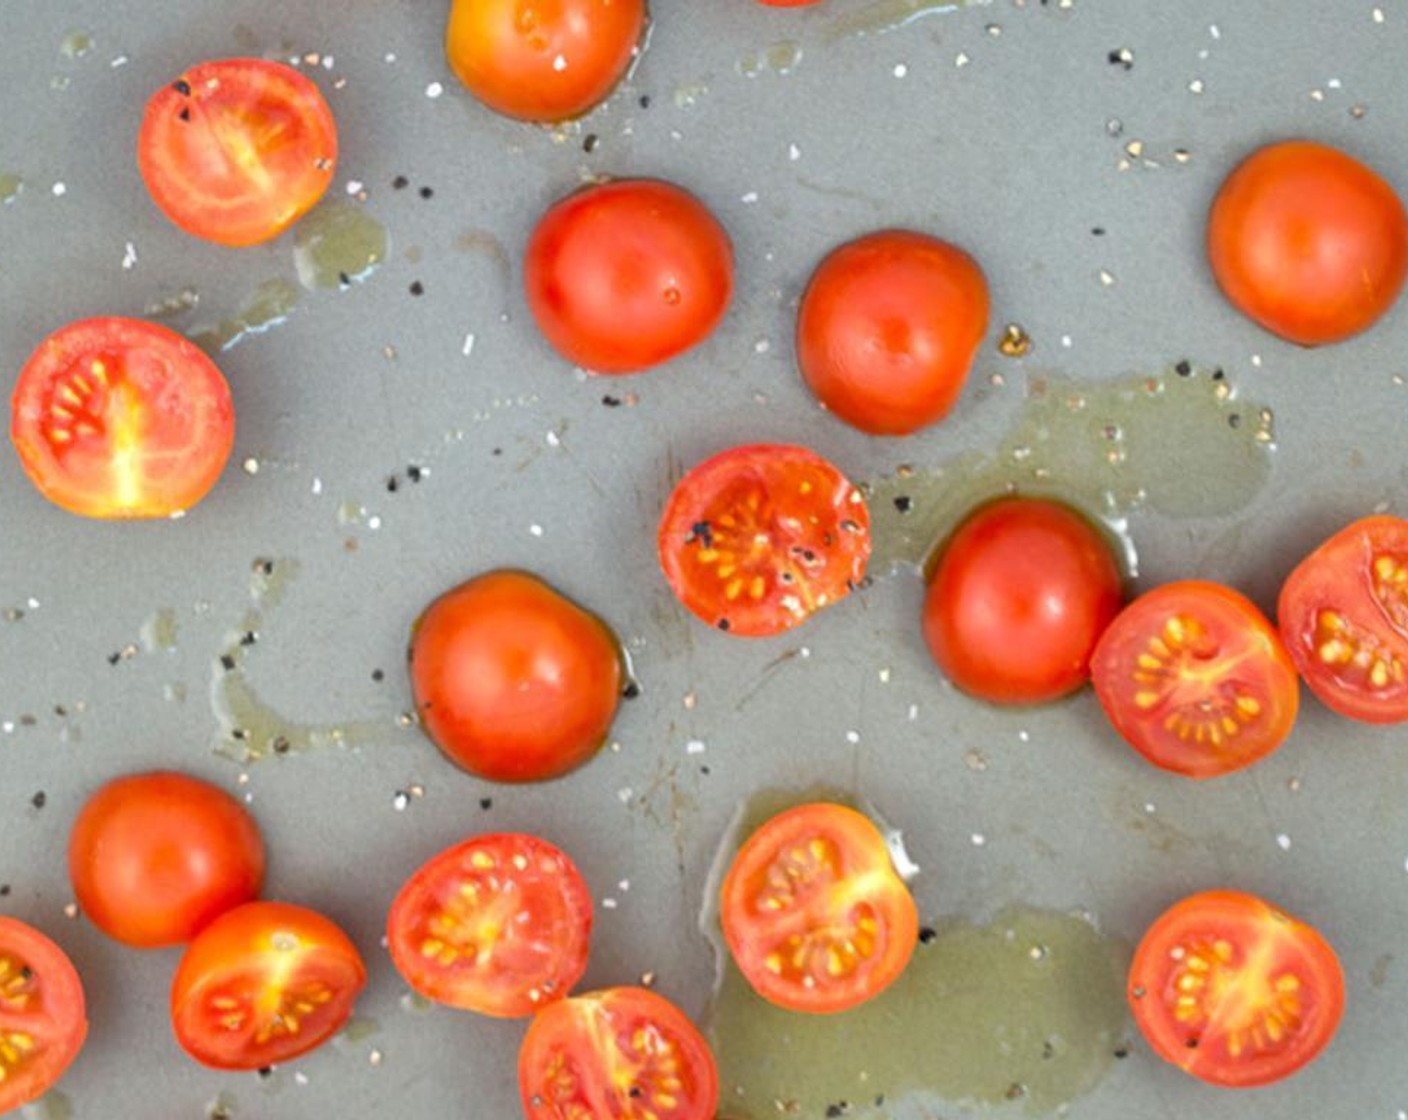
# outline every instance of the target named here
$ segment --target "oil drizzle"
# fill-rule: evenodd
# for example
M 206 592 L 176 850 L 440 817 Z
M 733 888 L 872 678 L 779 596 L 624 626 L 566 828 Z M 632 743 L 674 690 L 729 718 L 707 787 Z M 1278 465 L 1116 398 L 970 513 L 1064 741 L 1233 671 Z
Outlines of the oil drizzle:
M 74 31 L 67 34 L 60 44 L 60 50 L 64 57 L 71 59 L 82 58 L 91 50 L 94 44 L 93 38 L 88 33 L 81 31 Z
M 51 1090 L 39 1099 L 23 1107 L 22 1114 L 27 1120 L 73 1120 L 74 1110 L 70 1100 L 63 1092 Z
M 193 342 L 209 352 L 221 352 L 231 348 L 249 336 L 263 333 L 287 321 L 300 299 L 299 289 L 285 278 L 274 278 L 262 282 L 247 301 L 234 316 L 215 325 L 194 330 L 189 336 Z
M 781 76 L 787 76 L 795 70 L 802 60 L 803 52 L 801 45 L 793 41 L 784 40 L 772 44 L 763 50 L 752 51 L 740 57 L 736 65 L 737 72 L 744 77 L 753 78 L 764 72 L 769 70 Z
M 1146 508 L 1178 519 L 1227 515 L 1248 505 L 1269 479 L 1275 442 L 1272 411 L 1257 403 L 1241 399 L 1218 371 L 1201 371 L 1182 363 L 1165 373 L 1097 382 L 1053 377 L 1034 377 L 1015 425 L 993 453 L 969 453 L 934 467 L 905 468 L 867 485 L 875 546 L 870 570 L 880 575 L 899 567 L 921 567 L 933 549 L 973 507 L 1003 494 L 1019 493 L 1060 499 L 1117 528 L 1124 514 Z
M 716 889 L 741 836 L 785 806 L 820 797 L 848 803 L 854 799 L 824 791 L 800 795 L 765 791 L 744 805 L 714 867 L 703 922 L 720 961 L 719 982 L 706 1022 L 720 1067 L 721 1116 L 733 1120 L 771 1120 L 778 1115 L 892 1118 L 943 1115 L 945 1105 L 1010 1106 L 1034 1117 L 1058 1110 L 1094 1090 L 1122 1052 L 1129 1022 L 1123 993 L 1128 950 L 1098 932 L 1085 915 L 1019 908 L 1006 910 L 984 925 L 949 918 L 925 929 L 907 972 L 881 996 L 840 1016 L 806 1016 L 777 1009 L 756 996 L 729 959 L 716 923 Z
M 140 635 L 144 648 L 149 652 L 174 650 L 177 646 L 179 630 L 176 612 L 170 608 L 161 608 L 154 612 L 143 624 Z
M 18 198 L 22 191 L 24 185 L 22 177 L 18 174 L 7 172 L 0 172 L 0 204 L 9 204 Z
M 876 0 L 876 2 L 834 19 L 828 30 L 828 38 L 834 41 L 853 36 L 879 34 L 899 29 L 928 16 L 951 12 L 967 6 L 970 0 Z
M 309 290 L 340 288 L 365 279 L 388 257 L 389 241 L 386 229 L 360 205 L 339 201 L 324 203 L 300 221 L 295 230 L 294 261 L 300 283 Z

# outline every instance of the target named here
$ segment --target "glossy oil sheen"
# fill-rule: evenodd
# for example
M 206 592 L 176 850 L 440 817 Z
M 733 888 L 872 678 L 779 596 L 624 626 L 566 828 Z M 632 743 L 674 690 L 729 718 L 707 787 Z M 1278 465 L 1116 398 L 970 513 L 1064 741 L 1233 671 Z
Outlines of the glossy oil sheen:
M 322 204 L 300 221 L 294 231 L 294 259 L 300 283 L 307 289 L 332 289 L 365 279 L 387 258 L 389 238 L 385 227 L 360 205 L 339 200 Z
M 198 328 L 189 335 L 192 341 L 210 354 L 230 349 L 249 335 L 262 333 L 286 321 L 300 300 L 301 294 L 294 284 L 282 277 L 263 281 L 234 315 L 212 326 Z M 181 313 L 179 308 L 172 313 Z

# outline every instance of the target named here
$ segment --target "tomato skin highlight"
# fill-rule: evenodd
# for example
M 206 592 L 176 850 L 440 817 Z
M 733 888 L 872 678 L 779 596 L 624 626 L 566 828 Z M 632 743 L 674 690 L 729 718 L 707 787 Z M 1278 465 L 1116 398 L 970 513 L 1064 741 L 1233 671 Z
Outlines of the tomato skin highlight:
M 54 1086 L 77 1057 L 87 1037 L 86 1003 L 80 976 L 65 952 L 42 932 L 13 917 L 0 915 L 0 1040 L 7 1048 L 0 1053 L 0 1115 L 39 1099 Z
M 107 935 L 134 948 L 158 948 L 185 943 L 222 913 L 257 896 L 263 876 L 266 856 L 257 826 L 244 806 L 220 789 L 197 779 L 172 772 L 154 772 L 111 780 L 91 796 L 78 815 L 69 838 L 69 868 L 75 894 L 84 913 Z
M 1393 724 L 1408 721 L 1408 521 L 1390 516 L 1371 516 L 1355 521 L 1327 539 L 1300 562 L 1282 586 L 1277 609 L 1279 627 L 1295 666 L 1316 697 L 1333 711 L 1352 719 L 1375 724 Z
M 191 235 L 229 247 L 244 247 L 268 241 L 282 233 L 320 201 L 334 177 L 338 153 L 337 130 L 331 111 L 315 83 L 292 67 L 263 59 L 239 58 L 201 62 L 152 95 L 148 102 L 138 140 L 138 167 L 154 203 L 172 223 Z
M 822 802 L 799 805 L 770 819 L 748 837 L 733 860 L 721 890 L 720 918 L 725 940 L 736 965 L 757 994 L 769 1002 L 792 1011 L 826 1015 L 847 1010 L 878 996 L 904 972 L 918 941 L 918 914 L 913 898 L 894 867 L 884 838 L 868 817 L 843 805 Z M 789 943 L 792 937 L 803 938 L 799 946 Z
M 518 120 L 551 124 L 582 116 L 608 97 L 626 73 L 644 29 L 646 17 L 645 0 L 536 0 L 530 7 L 513 0 L 454 0 L 446 31 L 446 53 L 452 70 L 471 93 L 492 110 Z
M 1333 947 L 1313 928 L 1253 894 L 1220 889 L 1185 898 L 1156 919 L 1137 947 L 1129 973 L 1128 998 L 1135 1021 L 1155 1054 L 1205 1083 L 1226 1088 L 1251 1089 L 1285 1079 L 1312 1061 L 1331 1043 L 1342 1017 L 1345 997 L 1343 973 Z
M 413 990 L 428 998 L 461 1009 L 504 1018 L 527 1017 L 553 1001 L 567 997 L 586 969 L 592 921 L 591 895 L 578 869 L 567 854 L 548 842 L 528 834 L 493 834 L 470 838 L 437 854 L 416 870 L 395 898 L 388 918 L 388 942 L 394 965 Z
M 1039 704 L 1055 700 L 1083 686 L 1090 678 L 1090 656 L 1098 639 L 1118 612 L 1122 601 L 1120 571 L 1107 541 L 1089 521 L 1065 505 L 1041 499 L 1010 498 L 992 502 L 970 514 L 941 549 L 927 589 L 923 615 L 923 634 L 936 664 L 961 690 L 997 704 Z
M 832 251 L 817 267 L 802 298 L 797 325 L 797 361 L 804 380 L 827 409 L 852 426 L 874 435 L 906 435 L 935 423 L 949 413 L 959 397 L 988 324 L 989 296 L 984 275 L 974 259 L 961 249 L 926 234 L 903 230 L 884 230 L 863 236 Z
M 662 996 L 643 988 L 618 987 L 554 1002 L 535 1016 L 521 1044 L 518 1062 L 519 1082 L 525 1118 L 536 1120 L 714 1120 L 718 1103 L 718 1073 L 709 1044 L 684 1013 Z
M 1305 347 L 1339 342 L 1369 328 L 1393 306 L 1408 275 L 1408 216 L 1392 187 L 1371 169 L 1338 150 L 1313 142 L 1293 141 L 1269 145 L 1253 153 L 1230 174 L 1215 199 L 1208 221 L 1207 246 L 1213 275 L 1231 304 L 1272 333 Z
M 568 360 L 596 374 L 633 374 L 667 362 L 701 343 L 723 319 L 733 294 L 733 247 L 725 229 L 701 201 L 675 185 L 658 180 L 624 179 L 585 187 L 554 204 L 537 223 L 528 244 L 524 269 L 526 299 L 541 331 L 554 348 Z
M 423 731 L 450 760 L 474 775 L 501 782 L 540 781 L 558 777 L 590 760 L 605 741 L 622 694 L 625 673 L 619 644 L 604 622 L 532 574 L 501 569 L 478 576 L 437 598 L 414 624 L 409 651 L 411 683 Z
M 657 533 L 657 547 L 662 570 L 678 600 L 704 622 L 737 637 L 766 637 L 791 629 L 821 609 L 845 597 L 864 577 L 871 550 L 869 513 L 862 495 L 834 465 L 805 447 L 761 444 L 730 448 L 693 467 L 675 487 L 666 504 Z
M 71 513 L 94 518 L 163 518 L 190 510 L 212 489 L 233 450 L 234 414 L 229 387 L 216 365 L 191 342 L 157 324 L 115 316 L 74 321 L 43 339 L 19 374 L 11 400 L 11 439 L 27 476 L 45 498 Z
M 366 979 L 366 968 L 354 944 L 334 922 L 312 910 L 282 902 L 255 901 L 226 912 L 201 931 L 186 949 L 174 976 L 170 1002 L 173 1030 L 181 1047 L 195 1060 L 214 1069 L 251 1070 L 292 1060 L 319 1046 L 344 1026 Z

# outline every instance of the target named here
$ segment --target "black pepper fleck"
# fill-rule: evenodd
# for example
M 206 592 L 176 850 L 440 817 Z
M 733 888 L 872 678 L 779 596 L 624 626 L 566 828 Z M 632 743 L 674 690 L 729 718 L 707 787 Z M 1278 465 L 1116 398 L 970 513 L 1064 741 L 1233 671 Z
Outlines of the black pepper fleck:
M 623 698 L 628 700 L 638 698 L 641 693 L 641 689 L 637 681 L 629 680 L 623 689 L 621 694 Z
M 713 547 L 712 527 L 708 520 L 695 522 L 691 527 L 690 541 L 697 540 L 707 549 Z
M 428 200 L 434 196 L 434 189 L 428 186 L 423 186 L 419 191 L 420 198 Z
M 729 631 L 731 624 L 727 618 L 718 619 L 717 625 L 716 623 L 718 629 L 725 632 Z
M 226 672 L 230 672 L 234 670 L 236 666 L 235 659 L 228 654 L 222 654 L 220 658 L 220 662 L 223 668 Z
M 409 287 L 410 294 L 417 297 L 423 294 L 425 289 L 423 283 L 418 280 L 411 283 Z
M 638 102 L 641 109 L 649 109 L 651 104 L 651 97 L 647 94 L 642 94 Z
M 191 118 L 190 109 L 184 106 L 178 111 L 178 119 L 183 122 L 189 122 Z
M 1225 378 L 1225 374 L 1224 370 L 1220 368 L 1217 368 L 1212 371 L 1211 377 L 1213 381 L 1223 381 Z
M 344 288 L 350 287 L 352 281 L 350 275 L 344 271 L 339 271 L 338 276 L 340 286 Z
M 385 677 L 384 671 L 378 668 L 373 670 L 371 674 L 372 681 L 379 683 L 383 681 Z
M 172 89 L 182 96 L 191 96 L 192 90 L 190 85 L 185 79 L 179 79 L 172 83 Z
M 422 480 L 424 472 L 422 468 L 417 465 L 412 464 L 407 467 L 407 475 L 412 483 L 418 483 Z
M 1240 427 L 1242 422 L 1242 417 L 1238 414 L 1231 414 L 1228 418 L 1228 423 L 1231 428 L 1236 429 Z
M 490 797 L 482 797 L 479 802 L 481 809 L 486 811 L 492 808 L 493 804 L 493 799 Z
M 396 493 L 399 488 L 399 480 L 395 475 L 389 477 L 386 484 L 386 488 L 389 493 Z
M 894 498 L 894 505 L 897 511 L 903 514 L 911 511 L 913 507 L 913 500 L 908 496 L 901 495 Z
M 937 932 L 931 927 L 921 927 L 918 934 L 918 938 L 921 944 L 931 944 L 937 937 Z
M 588 153 L 592 153 L 598 145 L 599 139 L 596 133 L 588 133 L 584 139 L 583 144 L 583 150 Z
M 240 636 L 239 643 L 241 646 L 248 647 L 254 645 L 258 640 L 257 634 L 253 631 L 246 631 Z
M 1190 361 L 1182 360 L 1175 365 L 1175 372 L 1182 377 L 1190 377 L 1193 371 Z
M 612 408 L 620 407 L 622 403 L 621 399 L 612 395 L 608 394 L 602 397 L 602 404 L 607 407 Z
M 1125 1060 L 1129 1055 L 1129 1051 L 1127 1047 L 1121 1046 L 1113 1051 L 1113 1057 L 1117 1060 Z
M 47 802 L 47 796 L 45 792 L 41 790 L 34 794 L 31 800 L 31 805 L 37 810 L 42 810 L 45 806 Z
M 12 887 L 8 884 L 0 884 L 0 897 L 7 897 L 11 892 Z
M 397 175 L 392 181 L 392 187 L 396 190 L 402 190 L 409 186 L 409 179 L 403 175 Z
M 1091 232 L 1093 236 L 1101 237 L 1106 235 L 1106 228 L 1098 226 L 1092 228 Z

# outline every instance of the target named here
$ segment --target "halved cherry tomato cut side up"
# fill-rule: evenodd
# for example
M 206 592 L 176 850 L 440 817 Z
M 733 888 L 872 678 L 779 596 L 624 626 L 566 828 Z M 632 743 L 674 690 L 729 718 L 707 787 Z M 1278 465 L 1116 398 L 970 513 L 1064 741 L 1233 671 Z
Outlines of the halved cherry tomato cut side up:
M 708 1043 L 683 1012 L 665 998 L 647 989 L 619 987 L 554 1002 L 535 1016 L 521 1045 L 518 1064 L 520 1089 L 526 1118 L 535 1120 L 714 1120 L 718 1097 L 718 1074 Z
M 233 446 L 234 418 L 229 388 L 217 367 L 195 345 L 162 326 L 138 320 L 110 317 L 73 322 L 48 336 L 35 350 L 21 372 L 12 397 L 11 437 L 28 477 L 46 498 L 70 512 L 94 518 L 157 518 L 184 512 L 201 500 L 216 482 Z
M 677 484 L 667 503 L 658 532 L 659 559 L 671 588 L 683 604 L 703 621 L 736 636 L 755 637 L 773 635 L 798 625 L 816 611 L 845 597 L 864 577 L 871 549 L 870 516 L 862 495 L 831 463 L 805 448 L 780 445 L 752 445 L 730 449 L 696 466 Z
M 285 903 L 258 901 L 235 908 L 214 921 L 191 942 L 176 971 L 171 994 L 171 1019 L 178 1042 L 193 1059 L 213 1068 L 235 1070 L 258 1069 L 296 1058 L 320 1045 L 343 1027 L 367 978 L 364 964 L 354 945 L 336 924 L 314 911 Z
M 498 1017 L 527 1017 L 550 1002 L 566 997 L 586 969 L 592 920 L 590 894 L 580 873 L 567 854 L 548 842 L 526 834 L 494 834 L 472 838 L 439 853 L 414 873 L 393 902 L 388 923 L 388 942 L 395 967 L 415 991 L 443 1004 Z
M 1247 767 L 1277 749 L 1289 735 L 1299 707 L 1299 684 L 1293 663 L 1276 630 L 1252 602 L 1235 590 L 1207 581 L 1181 581 L 1158 587 L 1134 600 L 1105 631 L 1092 656 L 1093 683 L 1100 702 L 1112 724 L 1131 746 L 1156 766 L 1195 779 L 1211 778 Z
M 148 102 L 138 141 L 138 166 L 154 202 L 175 225 L 195 236 L 227 246 L 246 246 L 270 240 L 289 227 L 320 200 L 334 177 L 338 147 L 335 119 L 314 82 L 286 64 L 258 59 L 239 58 L 200 63 L 154 94 Z
M 918 932 L 917 906 L 894 866 L 884 838 L 867 816 L 847 807 L 827 802 L 801 805 L 770 819 L 746 840 L 731 865 L 721 891 L 721 923 L 726 942 L 741 973 L 760 996 L 781 1007 L 801 1012 L 830 1013 L 847 1010 L 876 996 L 900 976 L 915 950 Z
M 1390 516 L 1373 516 L 1356 521 L 1328 539 L 1294 569 L 1281 589 L 1278 607 L 1278 623 L 1293 661 L 1312 691 L 1328 708 L 1356 720 L 1384 724 L 1408 721 L 1408 521 Z
M 87 1026 L 84 994 L 78 973 L 64 951 L 41 932 L 23 922 L 7 916 L 0 916 L 0 1115 L 37 1099 L 54 1086 L 76 1057 L 85 1041 Z
M 1157 919 L 1136 950 L 1129 977 L 1128 997 L 1135 1021 L 1157 1055 L 1207 1083 L 1230 1088 L 1250 1088 L 1282 1080 L 1311 1062 L 1333 1040 L 1344 1009 L 1344 980 L 1336 953 L 1317 931 L 1258 897 L 1224 889 L 1184 898 Z

